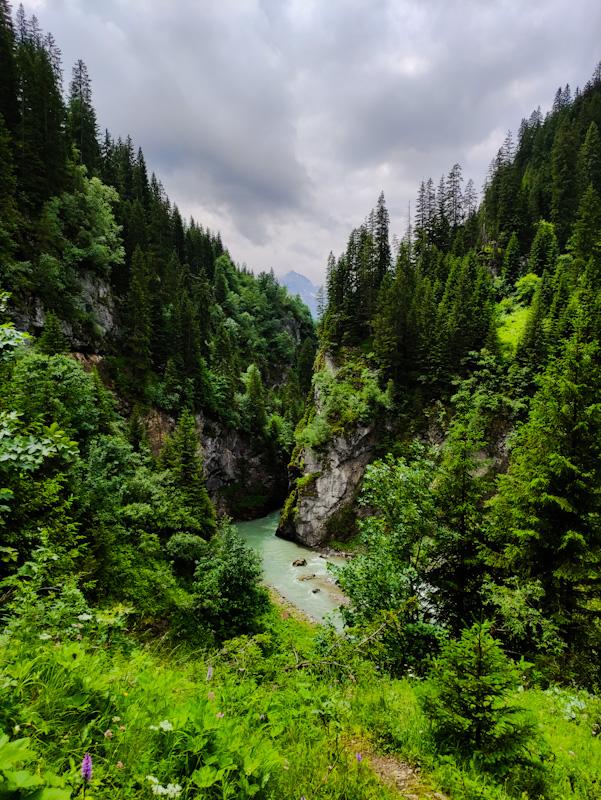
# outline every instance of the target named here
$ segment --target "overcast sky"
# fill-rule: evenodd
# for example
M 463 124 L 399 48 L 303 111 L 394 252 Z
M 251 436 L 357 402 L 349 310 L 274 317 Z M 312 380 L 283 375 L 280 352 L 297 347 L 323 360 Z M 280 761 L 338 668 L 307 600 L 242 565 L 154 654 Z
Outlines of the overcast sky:
M 546 111 L 559 84 L 584 85 L 601 57 L 601 1 L 590 0 L 28 0 L 25 10 L 37 14 L 42 28 L 53 33 L 63 52 L 66 83 L 74 61 L 81 56 L 89 68 L 100 126 L 116 136 L 130 134 L 185 216 L 193 215 L 199 222 L 221 232 L 234 259 L 257 271 L 272 268 L 279 275 L 293 268 L 320 283 L 329 250 L 340 252 L 351 229 L 362 221 L 383 188 L 391 215 L 392 231 L 402 235 L 407 223 L 407 203 L 415 197 L 419 180 L 431 176 L 436 180 L 458 160 L 479 186 L 508 128 L 515 130 L 538 104 Z

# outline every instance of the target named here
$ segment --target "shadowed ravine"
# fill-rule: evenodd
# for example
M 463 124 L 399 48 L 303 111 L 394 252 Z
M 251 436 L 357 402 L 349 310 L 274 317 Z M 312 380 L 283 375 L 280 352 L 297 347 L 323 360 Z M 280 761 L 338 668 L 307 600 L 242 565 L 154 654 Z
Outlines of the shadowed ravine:
M 237 529 L 243 538 L 262 558 L 265 583 L 276 590 L 283 598 L 310 617 L 320 622 L 329 614 L 337 628 L 341 623 L 340 616 L 336 609 L 345 599 L 329 574 L 327 568 L 327 562 L 343 564 L 344 558 L 329 557 L 325 558 L 315 551 L 275 536 L 275 532 L 279 518 L 279 512 L 274 512 L 266 517 L 246 522 L 237 522 Z M 306 566 L 300 567 L 293 566 L 293 562 L 298 559 L 306 559 Z

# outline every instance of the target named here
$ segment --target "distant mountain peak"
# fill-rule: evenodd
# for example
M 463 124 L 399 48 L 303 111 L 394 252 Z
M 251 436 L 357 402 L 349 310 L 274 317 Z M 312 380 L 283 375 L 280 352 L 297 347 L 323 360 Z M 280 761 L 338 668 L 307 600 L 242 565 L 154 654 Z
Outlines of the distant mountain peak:
M 317 295 L 319 288 L 306 276 L 298 272 L 291 270 L 278 279 L 281 284 L 286 287 L 291 294 L 300 296 L 303 301 L 309 308 L 314 319 L 317 319 Z

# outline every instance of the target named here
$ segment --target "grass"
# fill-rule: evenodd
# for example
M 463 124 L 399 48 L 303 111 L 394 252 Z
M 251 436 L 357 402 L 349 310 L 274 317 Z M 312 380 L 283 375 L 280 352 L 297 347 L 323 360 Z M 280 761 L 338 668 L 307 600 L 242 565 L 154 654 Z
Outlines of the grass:
M 502 348 L 511 354 L 516 352 L 518 344 L 522 337 L 526 324 L 529 312 L 529 308 L 521 305 L 516 305 L 508 310 L 502 311 L 498 333 Z
M 3 793 L 2 775 L 6 767 L 0 760 L 0 797 L 64 800 L 81 795 L 80 765 L 85 752 L 91 753 L 95 770 L 85 798 L 152 798 L 157 785 L 186 798 L 283 798 L 377 800 L 401 796 L 369 767 L 369 758 L 359 761 L 354 750 L 365 742 L 366 753 L 381 755 L 385 770 L 390 761 L 419 772 L 419 781 L 410 792 L 424 798 L 443 790 L 451 800 L 505 800 L 513 795 L 502 785 L 492 783 L 475 768 L 437 755 L 419 700 L 423 682 L 411 679 L 391 680 L 360 659 L 332 666 L 320 646 L 319 629 L 274 607 L 265 619 L 263 633 L 226 642 L 220 650 L 193 652 L 183 647 L 171 649 L 160 643 L 144 644 L 126 633 L 112 641 L 99 637 L 91 622 L 65 628 L 65 633 L 47 640 L 15 633 L 0 639 L 0 727 L 13 741 L 25 738 L 30 751 L 14 769 L 38 783 L 17 792 Z M 519 698 L 536 723 L 546 771 L 544 794 L 522 795 L 530 798 L 591 800 L 601 797 L 601 701 L 585 693 L 553 689 L 525 688 Z

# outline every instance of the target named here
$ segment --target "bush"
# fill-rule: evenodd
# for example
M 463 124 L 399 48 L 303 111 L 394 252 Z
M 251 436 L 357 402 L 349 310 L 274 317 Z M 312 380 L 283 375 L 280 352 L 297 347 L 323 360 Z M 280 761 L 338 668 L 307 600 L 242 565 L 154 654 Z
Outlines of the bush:
M 463 631 L 460 639 L 447 644 L 435 664 L 431 681 L 424 697 L 424 710 L 431 720 L 435 739 L 441 752 L 456 755 L 494 773 L 503 774 L 509 769 L 532 764 L 532 755 L 529 749 L 533 735 L 533 725 L 511 698 L 519 686 L 519 674 L 515 665 L 506 657 L 497 641 L 491 636 L 489 623 L 478 623 Z
M 207 545 L 204 553 L 198 561 L 194 576 L 193 590 L 195 594 L 196 608 L 221 640 L 243 633 L 251 632 L 256 626 L 257 618 L 267 609 L 269 604 L 267 592 L 260 582 L 262 572 L 258 556 L 244 544 L 228 520 L 222 522 L 219 532 Z

